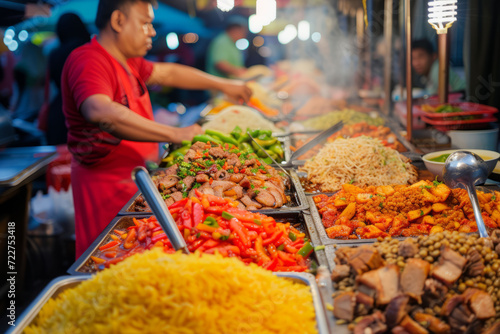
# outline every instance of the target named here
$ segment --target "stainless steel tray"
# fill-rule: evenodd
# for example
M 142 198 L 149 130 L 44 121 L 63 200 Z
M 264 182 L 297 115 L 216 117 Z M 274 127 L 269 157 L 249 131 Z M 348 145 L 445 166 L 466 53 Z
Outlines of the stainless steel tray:
M 286 195 L 290 197 L 291 201 L 290 201 L 280 208 L 275 209 L 257 210 L 250 210 L 253 212 L 259 212 L 265 214 L 271 214 L 277 212 L 300 212 L 309 208 L 309 204 L 306 197 L 297 174 L 294 170 L 289 170 L 291 176 L 290 189 L 285 192 Z M 117 214 L 122 216 L 129 215 L 140 215 L 149 214 L 152 213 L 147 211 L 139 212 L 133 211 L 133 206 L 136 199 L 140 196 L 140 192 L 137 192 L 125 205 Z
M 147 218 L 151 215 L 143 215 L 141 216 L 118 216 L 111 222 L 89 247 L 76 261 L 67 271 L 71 275 L 86 275 L 95 273 L 96 271 L 92 264 L 91 256 L 96 256 L 100 254 L 99 247 L 113 240 L 110 236 L 114 229 L 126 230 L 130 226 L 134 226 L 133 218 Z M 277 221 L 286 221 L 295 224 L 301 224 L 296 227 L 299 231 L 304 232 L 311 241 L 312 246 L 317 246 L 322 245 L 310 216 L 304 212 L 276 212 L 268 215 L 272 217 Z M 310 259 L 315 260 L 318 264 L 328 266 L 324 250 L 315 250 Z
M 28 307 L 16 323 L 16 326 L 11 328 L 8 332 L 10 334 L 19 334 L 23 332 L 25 328 L 32 324 L 34 320 L 42 308 L 51 298 L 55 298 L 60 294 L 66 290 L 75 287 L 82 282 L 90 278 L 90 274 L 83 276 L 65 276 L 59 277 L 51 281 L 47 286 Z M 274 273 L 276 276 L 291 280 L 297 283 L 309 286 L 312 296 L 316 315 L 317 329 L 320 334 L 326 334 L 330 333 L 327 322 L 326 312 L 322 304 L 319 290 L 313 275 L 305 273 Z

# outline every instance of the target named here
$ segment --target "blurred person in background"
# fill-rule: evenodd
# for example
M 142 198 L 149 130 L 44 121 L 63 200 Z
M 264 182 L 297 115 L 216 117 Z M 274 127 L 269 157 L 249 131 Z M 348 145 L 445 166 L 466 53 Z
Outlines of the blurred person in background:
M 10 110 L 12 110 L 12 119 L 17 119 L 24 122 L 33 123 L 37 120 L 40 109 L 44 101 L 44 94 L 46 67 L 46 59 L 40 47 L 30 42 L 20 45 L 20 54 L 18 63 L 14 67 L 15 90 L 11 101 Z
M 14 73 L 15 59 L 13 54 L 6 46 L 3 41 L 4 34 L 2 33 L 0 36 L 1 40 L 0 41 L 0 105 L 6 109 L 9 107 L 11 98 L 13 93 L 14 79 Z
M 248 20 L 241 16 L 233 16 L 228 19 L 225 31 L 221 33 L 210 43 L 207 54 L 207 59 L 206 68 L 208 73 L 221 77 L 238 77 L 244 74 L 246 71 L 244 59 L 242 51 L 237 48 L 235 42 L 246 37 L 247 31 Z
M 58 21 L 56 27 L 56 33 L 60 41 L 59 45 L 50 53 L 48 61 L 48 67 L 50 80 L 55 83 L 58 90 L 57 94 L 48 107 L 48 112 L 46 126 L 46 134 L 48 145 L 54 145 L 65 144 L 67 141 L 67 129 L 64 116 L 62 109 L 61 76 L 65 62 L 72 51 L 78 47 L 90 41 L 90 34 L 79 16 L 73 13 L 66 13 L 61 16 Z
M 252 91 L 242 82 L 214 77 L 191 67 L 173 63 L 157 63 L 148 61 L 143 58 L 152 47 L 152 39 L 156 34 L 153 24 L 155 0 L 99 0 L 95 22 L 100 33 L 88 43 L 74 50 L 67 59 L 63 69 L 61 83 L 63 102 L 63 110 L 68 128 L 68 147 L 72 155 L 71 178 L 75 210 L 76 258 L 83 253 L 138 189 L 131 178 L 131 172 L 135 166 L 144 166 L 146 160 L 158 161 L 158 142 L 168 142 L 179 143 L 183 140 L 191 140 L 193 136 L 202 132 L 201 127 L 197 125 L 181 128 L 176 128 L 154 122 L 151 103 L 146 85 L 160 85 L 191 89 L 217 89 L 234 99 L 248 101 Z
M 412 66 L 414 70 L 419 76 L 418 80 L 420 81 L 418 86 L 425 88 L 427 94 L 433 95 L 438 93 L 439 65 L 438 57 L 431 42 L 426 39 L 412 41 Z M 449 70 L 449 91 L 463 91 L 466 87 L 465 81 L 450 67 Z

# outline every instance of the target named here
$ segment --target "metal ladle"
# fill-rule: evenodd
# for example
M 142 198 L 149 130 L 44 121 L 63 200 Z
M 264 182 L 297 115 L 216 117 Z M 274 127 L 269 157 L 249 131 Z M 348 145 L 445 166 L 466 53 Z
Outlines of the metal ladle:
M 132 178 L 137 185 L 142 194 L 149 205 L 153 213 L 156 217 L 159 223 L 175 250 L 181 250 L 188 255 L 189 251 L 187 245 L 167 207 L 159 192 L 155 187 L 147 171 L 144 167 L 136 167 L 132 172 Z
M 443 177 L 445 184 L 451 188 L 459 188 L 466 189 L 470 199 L 474 214 L 479 233 L 481 238 L 486 238 L 488 235 L 481 213 L 477 196 L 475 185 L 478 184 L 482 184 L 487 180 L 488 174 L 488 166 L 479 156 L 471 152 L 465 151 L 457 151 L 449 155 L 445 163 Z

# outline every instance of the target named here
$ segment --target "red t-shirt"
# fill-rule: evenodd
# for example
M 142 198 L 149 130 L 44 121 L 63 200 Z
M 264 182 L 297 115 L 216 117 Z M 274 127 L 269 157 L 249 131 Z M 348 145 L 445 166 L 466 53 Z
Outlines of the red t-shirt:
M 63 104 L 63 111 L 66 118 L 66 123 L 68 130 L 68 148 L 76 160 L 86 165 L 92 165 L 98 162 L 120 143 L 120 139 L 103 130 L 97 125 L 92 124 L 85 120 L 80 111 L 81 104 L 89 97 L 96 94 L 104 94 L 108 96 L 114 101 L 128 107 L 127 96 L 118 76 L 115 72 L 112 62 L 117 62 L 94 38 L 90 42 L 74 50 L 70 55 L 65 63 L 61 78 L 61 84 Z M 153 63 L 141 57 L 127 60 L 128 65 L 141 77 L 137 78 L 129 72 L 129 77 L 134 93 L 137 97 L 142 96 L 144 84 L 152 73 Z

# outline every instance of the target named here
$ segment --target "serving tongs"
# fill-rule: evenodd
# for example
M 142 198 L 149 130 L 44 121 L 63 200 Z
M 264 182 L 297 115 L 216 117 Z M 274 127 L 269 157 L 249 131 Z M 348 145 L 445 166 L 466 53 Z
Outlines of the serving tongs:
M 152 211 L 175 250 L 181 250 L 186 254 L 190 254 L 186 243 L 180 232 L 175 221 L 171 215 L 164 201 L 155 187 L 147 170 L 143 167 L 138 166 L 132 170 L 132 178 L 138 187 Z

